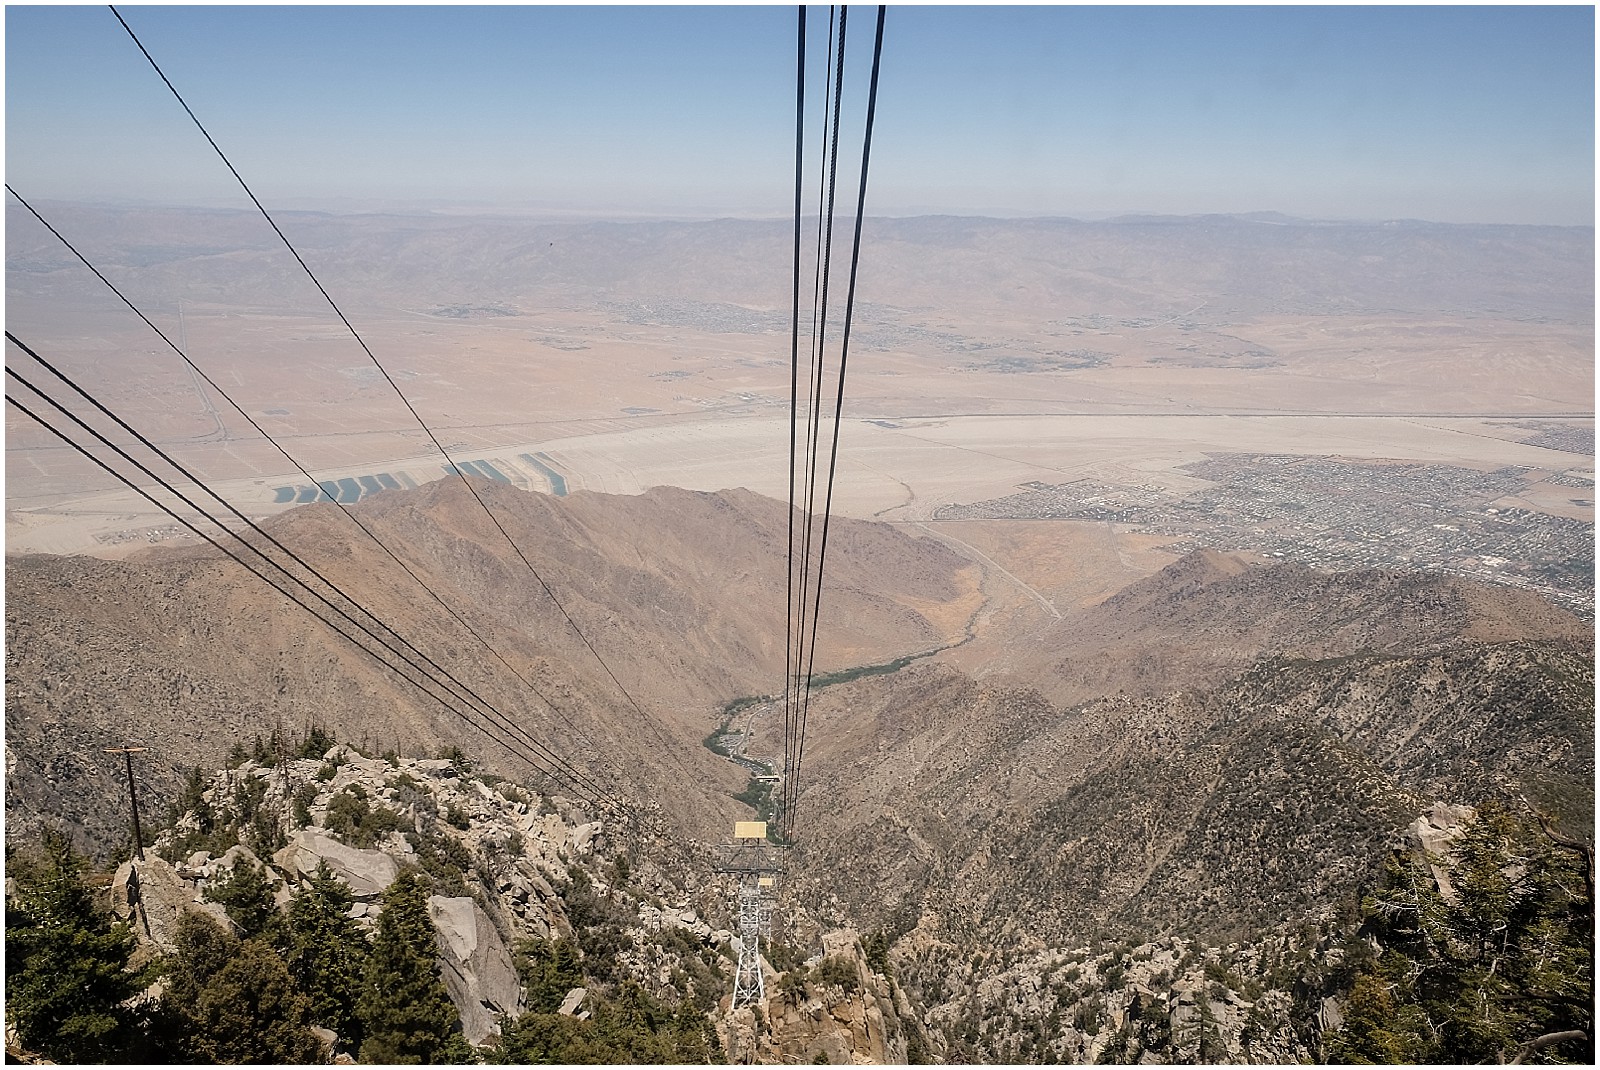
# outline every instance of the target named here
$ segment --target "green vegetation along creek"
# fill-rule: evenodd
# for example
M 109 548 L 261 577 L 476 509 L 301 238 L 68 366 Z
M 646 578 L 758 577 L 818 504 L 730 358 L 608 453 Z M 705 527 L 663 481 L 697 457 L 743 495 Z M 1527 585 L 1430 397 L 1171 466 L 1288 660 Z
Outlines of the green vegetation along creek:
M 742 750 L 753 729 L 749 722 L 742 728 L 732 727 L 735 717 L 746 710 L 782 701 L 777 696 L 757 695 L 732 699 L 721 708 L 719 724 L 703 739 L 703 745 L 715 753 L 744 768 L 751 774 L 746 788 L 731 797 L 755 810 L 759 820 L 772 821 L 776 815 L 776 802 L 773 796 L 773 783 L 758 778 L 775 775 L 777 771 L 772 764 L 747 756 Z M 810 685 L 812 691 L 872 676 L 892 674 L 921 659 L 927 658 L 971 640 L 970 634 L 959 642 L 899 657 L 886 662 L 851 667 L 813 676 Z M 759 713 L 751 713 L 751 721 Z

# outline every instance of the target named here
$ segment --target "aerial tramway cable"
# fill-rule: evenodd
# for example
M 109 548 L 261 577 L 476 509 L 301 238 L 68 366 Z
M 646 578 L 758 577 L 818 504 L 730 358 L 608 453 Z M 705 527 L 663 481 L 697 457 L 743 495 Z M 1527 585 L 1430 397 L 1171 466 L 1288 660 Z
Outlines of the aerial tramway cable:
M 792 317 L 791 384 L 787 564 L 789 599 L 787 604 L 784 691 L 783 764 L 779 782 L 778 816 L 781 825 L 785 787 L 791 772 L 794 734 L 798 727 L 800 666 L 795 658 L 800 627 L 799 608 L 804 604 L 807 559 L 803 541 L 797 569 L 794 523 L 796 511 L 796 458 L 810 456 L 813 430 L 809 416 L 806 421 L 805 453 L 800 453 L 797 430 L 802 409 L 809 415 L 809 402 L 802 407 L 799 394 L 800 272 L 802 245 L 805 161 L 804 154 L 806 53 L 806 6 L 798 6 L 799 33 L 797 50 L 795 198 L 793 313 Z M 812 305 L 806 383 L 808 400 L 814 392 L 817 369 L 817 294 L 821 283 L 825 214 L 818 208 L 812 281 Z M 828 138 L 818 138 L 822 150 L 818 170 L 817 203 L 822 204 L 826 188 Z M 831 71 L 837 11 L 830 7 L 826 46 L 822 54 Z M 825 76 L 820 103 L 824 131 L 832 99 L 831 84 Z M 802 482 L 801 503 L 810 501 Z M 800 515 L 807 515 L 803 504 Z
M 793 841 L 817 636 L 848 357 L 849 339 L 853 318 L 872 137 L 875 120 L 886 6 L 879 5 L 878 10 L 863 141 L 844 321 L 842 326 L 831 444 L 814 583 L 811 579 L 810 542 L 815 516 L 812 510 L 820 428 L 820 400 L 824 369 L 827 290 L 831 258 L 834 188 L 837 165 L 838 112 L 843 83 L 844 44 L 847 9 L 840 12 L 838 50 L 833 73 L 835 86 L 833 134 L 828 157 L 827 220 L 819 247 L 820 264 L 819 311 L 814 314 L 814 387 L 807 453 L 807 497 L 802 516 L 806 527 L 802 539 L 798 644 L 786 653 L 786 665 L 795 666 L 795 692 L 798 708 L 786 710 L 785 763 L 780 809 L 783 835 Z M 791 476 L 796 463 L 795 435 L 791 435 Z M 791 573 L 795 569 L 792 538 L 789 555 Z M 793 423 L 799 398 L 793 396 L 791 418 Z M 791 490 L 790 513 L 795 509 Z
M 323 603 L 416 670 L 427 674 L 436 684 L 447 689 L 445 678 L 458 689 L 451 694 L 460 702 L 469 696 L 482 710 L 474 709 L 499 727 L 520 736 L 560 773 L 561 778 L 586 790 L 604 794 L 604 790 L 560 756 L 555 754 L 413 645 L 295 554 L 236 510 L 201 481 L 9 332 L 7 339 L 55 375 L 178 472 L 225 507 L 253 530 L 322 582 L 331 591 L 429 664 L 430 672 L 333 602 L 228 526 L 74 414 L 53 397 L 13 369 L 7 368 L 5 373 L 32 392 L 208 520 Z
M 796 657 L 802 627 L 808 559 L 805 550 L 805 535 L 809 527 L 806 484 L 802 478 L 798 500 L 796 494 L 796 473 L 802 459 L 811 457 L 812 425 L 809 416 L 819 357 L 816 347 L 818 302 L 823 266 L 825 212 L 821 209 L 826 192 L 828 138 L 825 133 L 832 99 L 831 78 L 838 9 L 830 6 L 826 47 L 822 53 L 826 67 L 820 99 L 823 135 L 818 138 L 822 154 L 819 160 L 810 321 L 807 348 L 806 392 L 803 405 L 799 390 L 800 295 L 797 277 L 793 295 L 791 362 L 791 388 L 788 515 L 790 520 L 787 550 L 788 587 L 791 592 L 786 627 L 782 762 L 775 813 L 780 831 L 785 827 L 788 786 L 793 773 L 794 736 L 798 729 L 801 667 Z M 801 260 L 804 183 L 804 36 L 797 47 L 796 198 L 794 235 L 796 271 Z M 807 414 L 803 452 L 796 432 L 802 410 Z M 797 511 L 806 526 L 802 528 L 798 559 L 794 523 Z M 799 4 L 800 22 L 804 24 L 806 7 Z
M 92 427 L 35 384 L 8 367 L 7 374 L 201 516 L 260 558 L 261 562 L 326 606 L 331 615 L 325 615 L 293 593 L 291 589 L 230 549 L 169 504 L 163 502 L 11 395 L 5 397 L 13 406 L 205 541 L 316 617 L 369 656 L 539 772 L 561 782 L 589 802 L 617 801 L 558 758 L 539 752 L 548 750 L 529 737 L 532 747 L 495 719 L 496 710 L 478 698 L 486 710 L 479 710 L 466 702 L 438 677 L 253 544 L 133 456 Z M 390 661 L 331 619 L 334 614 L 390 653 L 396 661 Z M 400 637 L 379 619 L 352 601 L 353 605 L 385 630 Z M 7 339 L 37 359 L 32 350 L 8 332 Z M 331 583 L 328 587 L 341 598 L 351 599 Z M 401 664 L 416 674 L 416 678 L 402 671 Z
M 831 111 L 831 132 L 821 140 L 823 153 L 819 169 L 817 269 L 814 279 L 811 347 L 802 514 L 807 520 L 802 534 L 799 578 L 801 615 L 793 654 L 796 695 L 784 779 L 786 797 L 794 773 L 804 708 L 800 677 L 809 674 L 805 660 L 808 633 L 815 628 L 815 618 L 807 625 L 804 608 L 812 598 L 812 549 L 817 472 L 817 447 L 821 430 L 821 402 L 826 369 L 826 335 L 837 180 L 839 130 L 841 122 L 848 8 L 839 8 L 836 19 L 830 14 L 829 41 L 830 79 L 824 78 L 825 93 L 823 115 L 826 130 Z
M 787 778 L 794 708 L 793 701 L 795 673 L 790 657 L 794 644 L 795 605 L 794 528 L 795 467 L 794 460 L 797 451 L 799 362 L 802 223 L 804 175 L 804 117 L 806 58 L 806 7 L 802 3 L 798 8 L 796 100 L 794 231 L 791 360 L 791 390 L 786 554 L 787 559 L 785 627 L 786 631 L 783 705 L 782 709 L 784 770 L 783 777 Z
M 55 238 L 165 343 L 179 358 L 288 461 L 313 487 L 321 487 L 319 481 L 269 433 L 219 384 L 200 367 L 185 350 L 177 345 L 65 236 L 30 203 L 8 184 L 4 188 Z M 502 664 L 518 681 L 540 700 L 598 756 L 604 754 L 585 732 L 540 689 L 513 666 L 477 629 L 452 607 L 367 524 L 346 503 L 331 495 L 326 495 L 340 511 L 395 562 L 410 578 Z M 35 354 L 35 359 L 59 377 L 66 378 Z M 620 779 L 612 768 L 609 773 L 613 779 Z
M 805 522 L 800 538 L 799 567 L 795 569 L 793 539 L 789 548 L 792 583 L 799 588 L 798 616 L 786 646 L 786 708 L 783 773 L 780 782 L 779 816 L 787 811 L 789 785 L 794 775 L 795 741 L 799 731 L 806 628 L 805 606 L 810 601 L 812 514 L 815 492 L 815 454 L 820 415 L 820 399 L 825 370 L 824 334 L 831 253 L 833 182 L 835 177 L 841 95 L 836 93 L 834 84 L 843 74 L 845 11 L 830 8 L 821 112 L 823 135 L 818 139 L 820 150 L 817 184 L 817 220 L 807 381 L 804 453 L 798 453 L 791 438 L 790 469 L 791 481 L 799 458 L 804 472 L 799 511 Z M 791 421 L 798 419 L 798 397 L 792 400 Z M 796 504 L 792 490 L 789 505 L 792 518 Z
M 253 204 L 299 265 L 343 325 L 385 380 L 452 471 L 462 482 L 482 510 L 558 609 L 573 631 L 642 720 L 661 738 L 661 730 L 622 683 L 567 610 L 558 597 L 490 509 L 470 480 L 458 466 L 341 309 L 214 139 L 114 5 L 110 5 L 110 10 Z
M 850 336 L 854 307 L 864 208 L 886 8 L 879 6 L 861 164 L 847 298 L 840 348 L 832 434 L 820 534 L 816 533 L 817 482 L 820 468 L 821 396 L 826 381 L 826 337 L 848 8 L 839 8 L 836 58 L 832 70 L 833 92 L 824 96 L 824 116 L 830 95 L 832 99 L 832 130 L 824 155 L 826 179 L 819 179 L 821 195 L 825 190 L 826 212 L 818 205 L 818 268 L 813 298 L 812 363 L 807 386 L 811 387 L 806 432 L 804 497 L 801 513 L 805 529 L 800 534 L 800 560 L 795 566 L 795 472 L 797 467 L 799 388 L 799 292 L 802 223 L 806 14 L 803 6 L 799 13 L 799 62 L 797 71 L 796 221 L 795 221 L 794 314 L 792 320 L 789 506 L 787 553 L 789 560 L 788 602 L 786 607 L 786 663 L 785 663 L 784 736 L 785 775 L 782 777 L 782 829 L 792 838 L 817 641 Z M 651 724 L 658 737 L 662 733 L 577 624 L 550 586 L 512 538 L 462 469 L 453 459 L 114 5 L 110 10 L 208 143 L 352 337 L 408 411 L 435 449 L 446 460 L 448 469 L 460 479 L 484 513 L 559 611 L 614 685 L 642 719 Z M 186 498 L 175 489 L 18 375 L 16 378 L 297 584 L 353 624 L 414 671 L 457 698 L 438 678 L 431 675 L 242 536 Z M 157 501 L 88 450 L 8 395 L 10 403 L 309 611 L 395 673 L 487 733 L 488 730 L 358 641 L 199 530 L 173 510 Z M 368 612 L 274 539 L 271 542 L 361 612 Z M 500 655 L 414 573 L 412 575 L 449 612 L 499 658 Z M 188 364 L 225 398 L 228 396 L 197 368 L 164 334 L 161 336 Z M 445 671 L 444 675 L 488 710 L 494 709 L 472 690 Z M 437 668 L 423 653 L 375 618 L 373 621 Z M 249 526 L 270 540 L 270 536 L 225 502 L 222 503 Z M 227 399 L 272 444 L 283 449 L 238 406 Z M 830 19 L 829 52 L 834 53 L 833 20 Z M 533 741 L 550 756 L 542 760 L 566 762 Z M 813 577 L 811 542 L 818 541 Z M 110 287 L 111 284 L 80 255 L 81 260 Z M 519 753 L 498 736 L 490 735 L 514 753 Z M 311 483 L 321 485 L 291 459 Z M 223 500 L 195 479 L 194 482 L 220 501 Z M 537 768 L 541 767 L 524 754 L 518 754 Z M 134 306 L 111 285 L 119 298 Z M 562 773 L 578 772 L 569 765 Z M 43 225 L 57 233 L 35 212 Z M 162 455 L 174 467 L 184 471 L 174 462 Z M 384 547 L 405 568 L 404 562 Z M 18 198 L 31 213 L 33 208 Z M 585 784 L 598 787 L 585 777 Z M 544 699 L 560 715 L 554 704 Z
M 811 679 L 815 658 L 816 625 L 821 603 L 821 580 L 824 573 L 844 395 L 850 336 L 853 320 L 872 137 L 874 126 L 886 5 L 880 5 L 878 10 L 864 134 L 844 324 L 841 334 L 841 346 L 827 484 L 817 568 L 818 577 L 805 696 L 801 708 L 801 720 L 795 761 L 797 776 L 804 753 L 806 717 L 809 706 Z M 792 790 L 790 814 L 791 826 L 798 802 L 798 782 Z

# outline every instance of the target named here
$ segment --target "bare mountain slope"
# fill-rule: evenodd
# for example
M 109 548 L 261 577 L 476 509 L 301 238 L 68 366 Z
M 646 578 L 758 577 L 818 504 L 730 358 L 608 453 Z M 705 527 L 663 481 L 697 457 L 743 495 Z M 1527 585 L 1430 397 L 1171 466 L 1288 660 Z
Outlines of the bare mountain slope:
M 736 695 L 781 686 L 787 519 L 783 504 L 741 489 L 710 494 L 660 486 L 638 497 L 581 492 L 559 499 L 480 481 L 474 484 L 533 567 L 630 692 L 643 689 L 670 721 Z M 832 528 L 820 669 L 834 669 L 934 647 L 955 637 L 959 629 L 938 627 L 917 610 L 963 599 L 972 584 L 958 574 L 968 563 L 932 540 L 907 538 L 891 527 L 839 518 Z M 412 563 L 444 577 L 457 593 L 451 604 L 470 606 L 496 628 L 521 629 L 537 624 L 542 652 L 561 651 L 581 677 L 603 679 L 604 674 L 546 593 L 458 481 L 440 481 L 411 494 L 380 494 L 364 507 L 380 534 Z M 351 584 L 384 584 L 395 600 L 417 599 L 416 587 L 393 567 L 373 569 L 367 561 L 369 541 L 326 505 L 287 514 L 308 528 L 294 542 L 337 557 L 337 567 L 352 567 Z
M 827 690 L 813 704 L 799 816 L 810 899 L 824 918 L 855 917 L 857 924 L 923 922 L 956 943 L 1041 940 L 1054 947 L 1107 930 L 1149 934 L 1189 931 L 1229 941 L 1350 893 L 1386 838 L 1433 800 L 1475 801 L 1492 792 L 1525 794 L 1559 810 L 1579 829 L 1593 821 L 1593 632 L 1586 624 L 1531 595 L 1450 578 L 1372 570 L 1329 575 L 1293 564 L 1255 565 L 1202 550 L 1070 618 L 1011 656 L 1005 673 L 979 680 L 942 665 Z
M 956 945 L 1065 946 L 1103 934 L 1192 933 L 1225 943 L 1325 908 L 1354 890 L 1387 839 L 1433 800 L 1475 800 L 1496 792 L 1523 793 L 1563 812 L 1578 828 L 1593 817 L 1593 648 L 1570 642 L 1462 643 L 1422 656 L 1361 655 L 1323 660 L 1272 659 L 1219 686 L 1158 697 L 1119 696 L 1061 709 L 1031 690 L 983 686 L 950 668 L 931 666 L 827 691 L 811 713 L 817 736 L 840 743 L 808 749 L 807 779 L 800 805 L 803 898 L 825 921 L 848 916 L 859 926 L 914 924 Z
M 1075 702 L 1112 693 L 1158 694 L 1184 687 L 1218 684 L 1262 656 L 1324 658 L 1364 652 L 1417 653 L 1459 638 L 1486 640 L 1531 639 L 1581 640 L 1594 634 L 1590 626 L 1533 594 L 1504 587 L 1491 587 L 1440 574 L 1378 570 L 1324 573 L 1293 562 L 1250 564 L 1236 556 L 1200 549 L 1102 602 L 1049 625 L 1034 641 L 1020 640 L 1006 648 L 1001 664 L 1011 680 L 1036 688 L 1056 702 Z
M 631 798 L 659 801 L 692 830 L 721 829 L 743 777 L 699 745 L 711 710 L 731 697 L 782 686 L 785 506 L 742 490 L 708 494 L 662 488 L 634 498 L 581 493 L 562 500 L 484 483 L 477 490 L 643 710 L 631 706 L 459 483 L 440 482 L 417 491 L 386 493 L 356 507 L 388 544 L 560 711 L 550 709 L 329 504 L 290 511 L 266 525 L 287 545 L 541 740 L 604 778 L 618 777 Z M 505 774 L 521 774 L 526 767 L 214 550 L 155 551 L 129 562 L 35 556 L 9 558 L 6 577 L 8 814 L 23 826 L 44 815 L 66 818 L 102 845 L 122 835 L 126 785 L 103 747 L 148 742 L 143 777 L 156 796 L 172 797 L 182 767 L 219 765 L 231 744 L 280 729 L 294 736 L 317 722 L 344 738 L 411 752 L 456 744 Z M 827 613 L 852 625 L 834 632 L 819 659 L 829 667 L 886 659 L 945 643 L 955 636 L 940 620 L 971 588 L 964 562 L 931 540 L 913 540 L 886 526 L 842 521 L 831 546 Z

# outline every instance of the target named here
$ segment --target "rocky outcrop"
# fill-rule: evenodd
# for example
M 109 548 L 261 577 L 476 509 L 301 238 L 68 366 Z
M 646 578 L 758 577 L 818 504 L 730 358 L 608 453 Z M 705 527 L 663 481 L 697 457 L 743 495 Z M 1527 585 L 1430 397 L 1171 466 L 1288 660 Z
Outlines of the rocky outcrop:
M 1296 1004 L 1290 993 L 1263 982 L 1294 943 L 1289 937 L 1261 947 L 1209 947 L 1177 938 L 1095 952 L 1087 948 L 1042 950 L 1015 960 L 986 960 L 981 953 L 966 963 L 924 940 L 910 939 L 896 955 L 897 971 L 930 1004 L 924 1018 L 930 1036 L 948 1061 L 1076 1063 L 1304 1062 L 1314 1057 L 1299 1034 Z M 1284 973 L 1281 983 L 1292 984 L 1295 979 Z
M 315 828 L 305 828 L 296 832 L 288 845 L 274 854 L 273 861 L 280 869 L 296 878 L 303 878 L 317 871 L 319 864 L 325 863 L 332 874 L 345 882 L 358 899 L 369 900 L 381 895 L 399 873 L 399 866 L 395 859 L 383 851 L 352 848 Z
M 134 916 L 141 939 L 155 952 L 170 948 L 178 917 L 186 910 L 202 910 L 229 926 L 225 910 L 205 897 L 209 886 L 239 865 L 259 867 L 273 886 L 278 907 L 285 910 L 303 882 L 322 867 L 348 887 L 355 901 L 351 915 L 368 928 L 376 922 L 384 892 L 404 867 L 424 865 L 415 844 L 423 847 L 442 880 L 458 864 L 457 886 L 474 894 L 435 894 L 428 901 L 438 943 L 441 976 L 470 1042 L 480 1045 L 495 1036 L 501 1016 L 522 1013 L 522 990 L 510 947 L 522 936 L 548 937 L 572 930 L 555 884 L 567 880 L 569 858 L 591 858 L 606 843 L 604 825 L 576 803 L 509 784 L 492 786 L 447 759 L 370 759 L 341 744 L 319 758 L 286 760 L 269 769 L 252 760 L 218 775 L 200 797 L 215 826 L 244 798 L 258 798 L 257 811 L 290 825 L 296 800 L 311 823 L 282 832 L 288 842 L 270 854 L 270 865 L 244 844 L 234 844 L 215 858 L 209 849 L 187 850 L 183 845 L 204 837 L 196 814 L 184 815 L 156 848 L 182 860 L 175 864 L 154 851 L 136 865 L 124 864 L 117 874 L 112 895 L 121 917 Z M 335 809 L 385 829 L 372 846 L 354 846 L 333 829 Z
M 847 929 L 822 934 L 823 953 L 797 972 L 807 980 L 788 984 L 764 962 L 768 998 L 759 1015 L 750 1007 L 731 1013 L 724 1022 L 724 1044 L 735 1063 L 749 1056 L 760 1062 L 859 1064 L 903 1064 L 907 1061 L 908 1027 L 901 1014 L 910 1009 L 908 1001 L 889 978 L 874 973 L 867 963 L 857 934 Z
M 587 995 L 587 989 L 580 987 L 569 991 L 558 1008 L 557 1013 L 564 1016 L 577 1016 L 581 1013 L 584 1018 L 588 1017 L 587 1012 L 580 1012 L 580 1008 Z
M 238 867 L 258 866 L 272 886 L 279 910 L 288 910 L 311 876 L 324 869 L 354 897 L 349 915 L 370 933 L 381 915 L 383 892 L 400 872 L 420 868 L 434 884 L 427 908 L 434 927 L 441 980 L 459 1014 L 464 1039 L 479 1047 L 495 1040 L 501 1020 L 527 1011 L 514 951 L 523 939 L 561 939 L 576 947 L 591 987 L 570 990 L 560 1012 L 583 1022 L 624 980 L 636 983 L 667 1005 L 710 1009 L 731 986 L 726 891 L 705 880 L 686 892 L 682 876 L 704 866 L 689 852 L 700 849 L 662 833 L 660 809 L 632 811 L 624 823 L 581 802 L 473 771 L 462 759 L 370 758 L 339 744 L 318 757 L 285 759 L 270 767 L 250 759 L 191 788 L 198 800 L 137 867 L 151 925 L 139 934 L 149 956 L 169 947 L 177 918 L 186 910 L 206 910 L 225 925 L 232 923 L 206 893 Z M 128 916 L 130 867 L 124 866 L 116 887 L 123 916 Z
M 115 872 L 111 890 L 113 912 L 120 918 L 133 920 L 135 931 L 141 939 L 159 949 L 171 949 L 178 920 L 186 911 L 203 910 L 224 926 L 232 925 L 221 906 L 199 899 L 198 882 L 184 877 L 178 869 L 156 854 L 148 853 L 144 860 L 123 862 Z
M 1438 801 L 1424 814 L 1420 816 L 1408 827 L 1406 837 L 1408 844 L 1422 851 L 1426 857 L 1439 860 L 1430 862 L 1430 869 L 1442 898 L 1453 906 L 1459 906 L 1459 898 L 1450 880 L 1446 867 L 1440 863 L 1450 854 L 1452 846 L 1475 815 L 1475 810 L 1467 806 L 1457 806 Z
M 475 1045 L 480 1044 L 497 1031 L 497 1023 L 502 1014 L 515 1016 L 522 1011 L 522 986 L 505 942 L 488 917 L 471 897 L 445 897 L 436 895 L 429 898 L 429 911 L 436 929 L 444 983 L 460 1013 L 464 1036 Z

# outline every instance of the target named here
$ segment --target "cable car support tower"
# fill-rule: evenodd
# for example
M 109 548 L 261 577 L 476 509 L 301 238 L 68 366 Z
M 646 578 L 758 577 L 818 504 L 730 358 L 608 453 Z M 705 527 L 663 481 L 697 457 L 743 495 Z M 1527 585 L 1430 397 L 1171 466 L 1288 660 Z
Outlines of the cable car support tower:
M 724 847 L 718 872 L 735 876 L 737 880 L 738 932 L 740 944 L 731 1009 L 762 1003 L 766 1000 L 761 954 L 762 938 L 770 939 L 773 901 L 778 879 L 784 872 L 782 849 L 767 840 L 767 823 L 763 821 L 736 821 L 732 843 Z

